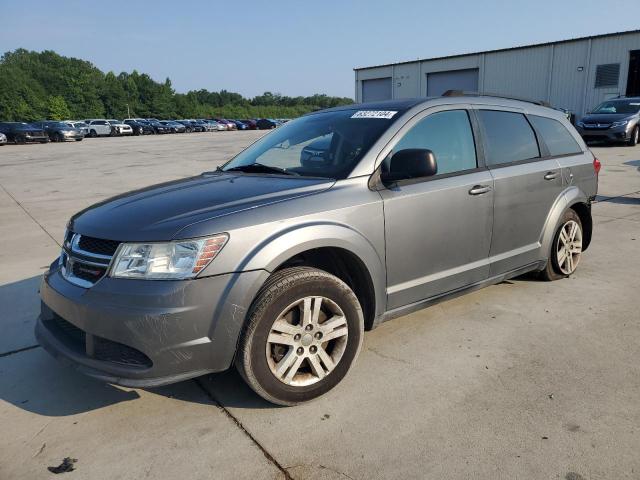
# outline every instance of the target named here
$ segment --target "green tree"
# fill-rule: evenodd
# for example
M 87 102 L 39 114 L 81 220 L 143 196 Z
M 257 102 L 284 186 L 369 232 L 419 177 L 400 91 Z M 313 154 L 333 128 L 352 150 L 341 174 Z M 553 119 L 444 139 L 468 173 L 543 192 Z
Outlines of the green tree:
M 68 107 L 66 102 L 62 96 L 57 95 L 55 96 L 49 96 L 47 106 L 48 118 L 54 120 L 63 120 L 71 118 L 71 113 Z
M 112 72 L 104 73 L 88 61 L 61 56 L 52 51 L 35 52 L 22 49 L 6 52 L 0 59 L 0 120 L 30 121 L 47 117 L 77 119 L 103 117 L 124 118 L 127 114 L 127 105 L 132 116 L 165 118 L 200 118 L 204 117 L 253 118 L 262 117 L 291 118 L 314 110 L 352 103 L 352 99 L 317 94 L 306 97 L 288 97 L 279 93 L 267 92 L 250 99 L 224 89 L 217 92 L 203 89 L 176 94 L 169 78 L 159 83 L 148 75 L 135 70 L 130 73 L 124 72 L 116 75 Z

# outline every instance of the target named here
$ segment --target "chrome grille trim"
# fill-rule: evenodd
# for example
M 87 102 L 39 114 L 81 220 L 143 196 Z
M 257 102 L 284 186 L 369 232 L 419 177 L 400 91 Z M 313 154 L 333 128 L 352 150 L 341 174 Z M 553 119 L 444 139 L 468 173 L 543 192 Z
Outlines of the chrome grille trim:
M 72 233 L 69 241 L 64 243 L 60 259 L 61 271 L 64 278 L 73 284 L 85 288 L 90 288 L 103 278 L 109 270 L 113 258 L 116 254 L 112 255 L 114 256 L 90 252 L 79 247 L 79 245 L 82 235 L 76 233 Z M 87 271 L 92 268 L 95 270 L 95 280 L 79 277 L 84 273 L 86 277 L 90 278 L 93 272 Z M 76 268 L 81 271 L 76 274 Z M 86 267 L 83 270 L 82 266 Z

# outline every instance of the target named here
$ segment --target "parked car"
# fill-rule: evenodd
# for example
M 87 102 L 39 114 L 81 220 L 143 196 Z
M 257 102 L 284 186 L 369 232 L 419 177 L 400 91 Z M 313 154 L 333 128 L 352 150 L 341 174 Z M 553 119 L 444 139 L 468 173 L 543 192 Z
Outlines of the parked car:
M 0 146 L 4 146 L 7 142 L 7 138 L 5 134 L 4 133 L 0 133 Z
M 21 122 L 0 122 L 0 133 L 3 133 L 6 137 L 8 141 L 18 144 L 32 142 L 47 143 L 49 139 L 48 135 L 41 129 L 32 124 Z
M 185 133 L 186 131 L 186 127 L 182 124 L 178 122 L 172 121 L 160 121 L 160 123 L 164 125 L 170 129 L 171 133 Z
M 227 130 L 227 126 L 223 124 L 214 120 L 208 119 L 210 120 L 204 120 L 206 123 L 210 125 L 212 131 L 223 131 Z
M 250 119 L 241 119 L 243 120 L 239 120 L 247 126 L 249 130 L 254 130 L 258 129 L 256 120 Z
M 600 104 L 591 112 L 575 123 L 579 132 L 586 141 L 595 140 L 600 140 L 608 142 L 624 142 L 630 146 L 636 146 L 640 141 L 640 97 L 625 97 L 608 100 Z
M 157 120 L 147 119 L 146 121 L 148 125 L 152 127 L 154 133 L 159 134 L 166 134 L 171 133 L 171 129 L 170 127 L 163 124 L 159 121 Z
M 84 121 L 88 125 L 89 131 L 89 137 L 108 136 L 112 134 L 112 128 L 110 123 L 105 119 L 88 119 Z
M 109 119 L 108 121 L 111 126 L 111 135 L 114 136 L 133 135 L 133 130 L 131 126 L 119 120 L 113 119 Z
M 250 128 L 244 123 L 238 120 L 230 120 L 236 125 L 236 129 L 239 130 L 246 130 Z
M 51 141 L 57 142 L 72 141 L 82 141 L 84 138 L 84 133 L 79 129 L 70 126 L 66 123 L 59 121 L 41 121 L 32 123 L 32 124 L 46 133 Z
M 201 126 L 203 130 L 201 130 L 207 132 L 212 131 L 217 131 L 217 126 L 212 125 L 211 123 L 207 121 L 202 119 L 199 119 L 194 121 L 195 124 Z
M 137 135 L 154 134 L 155 132 L 154 128 L 147 122 L 145 120 L 125 119 L 124 123 L 128 125 L 132 128 L 133 135 Z
M 83 122 L 73 121 L 64 121 L 67 125 L 73 128 L 79 129 L 83 134 L 84 136 L 88 136 L 89 134 L 89 128 L 87 124 Z
M 318 397 L 336 386 L 347 374 L 361 349 L 364 333 L 384 321 L 452 297 L 531 271 L 549 281 L 573 275 L 590 243 L 592 232 L 591 201 L 595 198 L 600 164 L 562 113 L 535 104 L 484 96 L 418 99 L 343 106 L 303 116 L 266 135 L 217 170 L 121 195 L 83 210 L 69 220 L 60 257 L 51 264 L 40 286 L 41 308 L 35 335 L 44 349 L 77 365 L 81 371 L 109 382 L 133 387 L 158 386 L 236 366 L 253 390 L 268 401 L 289 406 Z M 300 154 L 305 146 L 323 139 L 322 161 L 308 161 Z
M 193 120 L 179 120 L 179 122 L 184 124 L 187 128 L 187 132 L 189 133 L 194 132 L 203 132 L 205 131 L 204 126 L 200 125 Z
M 264 129 L 274 129 L 278 127 L 279 125 L 275 120 L 263 118 L 256 121 L 257 128 L 261 130 Z
M 222 118 L 220 119 L 213 119 L 216 120 L 218 122 L 223 124 L 226 125 L 227 130 L 236 130 L 237 128 L 236 124 L 232 121 Z

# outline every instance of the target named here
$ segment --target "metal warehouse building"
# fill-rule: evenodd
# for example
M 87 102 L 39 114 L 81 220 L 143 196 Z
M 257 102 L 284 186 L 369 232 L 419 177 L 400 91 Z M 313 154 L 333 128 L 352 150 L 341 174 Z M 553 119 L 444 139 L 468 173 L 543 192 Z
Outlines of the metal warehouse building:
M 461 90 L 483 94 L 494 94 L 548 102 L 554 106 L 569 110 L 579 118 L 603 100 L 621 95 L 640 96 L 640 30 L 636 30 L 533 45 L 412 61 L 355 69 L 355 99 L 359 102 L 441 95 L 448 90 Z

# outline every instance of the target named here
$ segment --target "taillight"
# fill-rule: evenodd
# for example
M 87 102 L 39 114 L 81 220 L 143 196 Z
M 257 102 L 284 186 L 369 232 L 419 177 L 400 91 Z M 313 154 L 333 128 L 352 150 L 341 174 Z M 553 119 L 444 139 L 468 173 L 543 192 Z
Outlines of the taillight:
M 597 175 L 598 175 L 600 170 L 601 170 L 601 163 L 595 156 L 593 162 L 593 167 L 596 174 Z

